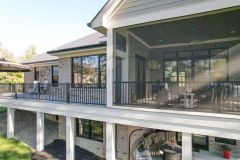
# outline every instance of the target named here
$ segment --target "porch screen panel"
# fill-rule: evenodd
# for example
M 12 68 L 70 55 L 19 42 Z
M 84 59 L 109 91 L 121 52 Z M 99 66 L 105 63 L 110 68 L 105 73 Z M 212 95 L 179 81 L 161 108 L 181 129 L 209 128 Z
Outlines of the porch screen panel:
M 212 49 L 211 52 L 211 80 L 215 81 L 222 80 L 220 81 L 225 81 L 227 78 L 227 63 L 228 51 L 225 49 Z
M 200 60 L 195 60 L 194 66 L 195 64 L 194 71 L 195 77 L 195 81 L 208 81 L 210 80 L 209 65 L 209 60 L 207 59 L 204 59 Z
M 180 60 L 178 63 L 178 74 L 179 82 L 183 82 L 180 84 L 184 85 L 184 82 L 188 82 L 191 81 L 192 74 L 191 67 L 191 60 Z
M 225 81 L 227 77 L 226 78 L 227 74 L 227 63 L 226 59 L 211 59 L 211 80 L 213 81 L 217 81 L 222 80 L 220 81 Z
M 196 50 L 198 51 L 194 51 L 194 73 L 195 81 L 209 81 L 210 79 L 210 71 L 209 67 L 210 67 L 209 55 L 209 51 L 207 50 Z
M 177 82 L 177 61 L 168 61 L 164 63 L 165 72 L 164 70 L 165 81 L 170 82 Z

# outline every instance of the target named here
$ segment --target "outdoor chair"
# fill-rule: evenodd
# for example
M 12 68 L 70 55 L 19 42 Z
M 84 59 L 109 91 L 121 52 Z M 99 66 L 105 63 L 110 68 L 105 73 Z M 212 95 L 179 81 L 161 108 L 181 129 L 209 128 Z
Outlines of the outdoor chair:
M 168 90 L 163 87 L 161 87 L 158 91 L 155 98 L 156 99 L 156 103 L 160 105 L 166 105 L 168 101 L 168 96 L 169 94 Z
M 34 81 L 33 84 L 33 86 L 30 86 L 28 89 L 28 94 L 37 94 L 38 90 L 38 81 Z

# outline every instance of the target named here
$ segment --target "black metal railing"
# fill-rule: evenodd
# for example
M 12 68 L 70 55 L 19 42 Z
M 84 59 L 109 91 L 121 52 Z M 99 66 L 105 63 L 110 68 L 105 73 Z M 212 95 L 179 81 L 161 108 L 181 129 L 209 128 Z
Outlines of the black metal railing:
M 74 84 L 66 83 L 60 84 L 40 83 L 36 83 L 30 84 L 25 83 L 21 84 L 0 84 L 0 96 L 3 97 L 19 98 L 26 99 L 35 99 L 40 101 L 41 100 L 54 101 L 70 103 L 75 103 L 94 104 L 105 105 L 106 103 L 106 86 L 104 85 L 98 86 L 100 85 L 90 84 Z
M 229 112 L 240 112 L 240 82 L 193 82 L 189 83 L 183 82 L 114 82 L 114 105 L 126 105 L 139 106 L 151 108 L 156 108 L 179 109 L 183 110 L 187 109 L 196 111 L 201 110 L 201 111 L 222 112 L 222 111 Z

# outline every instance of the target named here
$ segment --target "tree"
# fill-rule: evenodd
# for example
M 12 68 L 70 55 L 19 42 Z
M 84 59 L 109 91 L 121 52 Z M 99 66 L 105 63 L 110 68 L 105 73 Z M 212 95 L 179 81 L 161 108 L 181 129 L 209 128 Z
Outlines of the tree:
M 33 45 L 31 46 L 29 46 L 24 55 L 24 56 L 21 57 L 22 62 L 23 61 L 31 59 L 35 54 L 36 56 L 37 51 L 36 47 Z
M 0 83 L 23 83 L 23 73 L 17 72 L 10 72 L 12 73 L 6 72 L 0 72 Z M 6 49 L 2 47 L 0 47 L 0 59 L 4 58 L 9 61 L 15 62 L 15 59 L 13 53 L 10 52 Z
M 9 52 L 7 49 L 0 47 L 0 59 L 5 58 L 6 60 L 14 62 L 15 60 L 13 54 L 14 53 Z

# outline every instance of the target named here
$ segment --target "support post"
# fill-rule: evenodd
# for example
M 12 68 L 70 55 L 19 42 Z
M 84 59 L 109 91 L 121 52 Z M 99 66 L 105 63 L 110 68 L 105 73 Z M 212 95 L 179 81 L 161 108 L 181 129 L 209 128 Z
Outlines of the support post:
M 44 150 L 44 113 L 38 112 L 37 111 L 37 116 L 36 121 L 37 125 L 36 123 L 37 127 L 37 136 L 36 141 L 37 139 L 36 148 L 39 152 L 40 151 Z
M 115 154 L 116 156 L 115 149 L 115 124 L 111 123 L 108 123 L 107 121 L 106 126 L 106 160 L 114 160 L 116 159 Z
M 14 109 L 10 108 L 7 108 L 7 138 L 10 138 L 14 137 Z
M 113 46 L 114 42 L 113 42 L 114 40 L 113 35 L 114 37 L 113 30 L 114 29 L 108 29 L 107 34 L 107 97 L 106 95 L 107 99 L 107 107 L 112 107 L 113 103 L 113 71 L 114 59 Z
M 71 117 L 68 117 L 67 115 L 66 120 L 66 159 L 69 160 L 74 160 L 75 158 L 75 148 L 74 150 L 75 142 L 74 143 L 75 136 L 75 119 Z
M 192 152 L 192 134 L 190 133 L 182 133 L 182 159 L 185 160 L 192 160 L 192 155 L 193 157 Z

